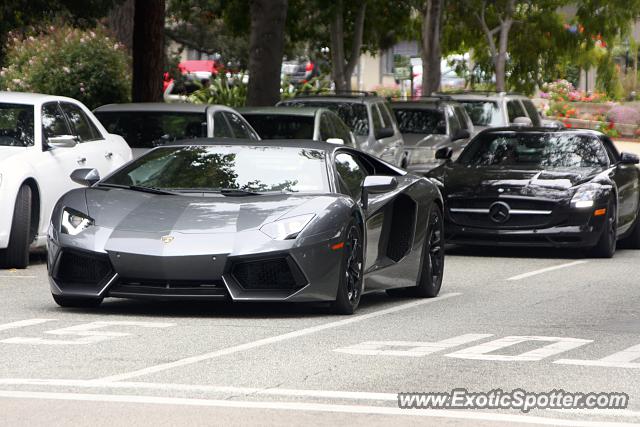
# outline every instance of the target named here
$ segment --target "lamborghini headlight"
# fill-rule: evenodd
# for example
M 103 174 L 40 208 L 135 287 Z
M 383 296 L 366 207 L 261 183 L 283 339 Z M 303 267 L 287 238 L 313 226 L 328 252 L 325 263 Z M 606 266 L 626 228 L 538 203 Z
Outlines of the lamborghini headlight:
M 296 238 L 301 231 L 305 228 L 314 217 L 315 215 L 311 214 L 307 214 L 280 219 L 274 222 L 263 225 L 260 229 L 261 231 L 273 239 L 281 240 L 292 239 Z
M 85 214 L 70 208 L 65 207 L 62 212 L 61 225 L 61 231 L 62 233 L 74 236 L 77 235 L 87 228 L 94 224 L 94 220 Z
M 601 185 L 593 183 L 589 183 L 581 186 L 577 189 L 571 201 L 571 206 L 577 208 L 589 208 L 594 206 L 595 202 L 603 187 Z

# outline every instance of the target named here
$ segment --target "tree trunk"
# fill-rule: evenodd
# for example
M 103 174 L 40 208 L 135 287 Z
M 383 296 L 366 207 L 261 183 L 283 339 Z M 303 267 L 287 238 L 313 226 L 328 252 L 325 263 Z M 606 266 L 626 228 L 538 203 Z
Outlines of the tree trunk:
M 495 65 L 496 83 L 496 89 L 498 92 L 502 92 L 506 90 L 506 65 L 508 41 L 508 37 L 512 22 L 510 18 L 504 21 L 501 25 L 499 36 L 498 51 L 497 56 L 494 61 Z
M 335 91 L 351 91 L 351 78 L 360 57 L 363 42 L 364 24 L 366 13 L 366 0 L 361 1 L 354 24 L 354 31 L 350 54 L 348 59 L 345 54 L 344 43 L 344 6 L 342 0 L 338 0 L 336 6 L 334 15 L 330 25 L 331 58 L 332 60 L 332 75 L 335 85 Z
M 165 0 L 135 0 L 133 39 L 133 74 L 132 97 L 133 102 L 157 102 L 163 99 L 162 86 L 163 88 L 162 78 L 164 55 L 164 32 Z
M 281 70 L 284 47 L 285 24 L 288 0 L 251 0 L 250 5 L 251 22 L 249 56 L 249 81 L 247 99 L 247 106 L 273 106 L 280 100 L 281 76 Z
M 134 16 L 135 4 L 134 0 L 126 0 L 121 3 L 116 3 L 109 12 L 107 18 L 107 26 L 116 38 L 118 42 L 124 45 L 129 53 L 131 53 L 133 44 L 133 38 Z
M 439 90 L 441 78 L 441 44 L 440 46 L 441 32 L 442 12 L 444 0 L 427 0 L 423 12 L 421 53 L 423 70 L 422 77 L 422 95 L 427 96 Z

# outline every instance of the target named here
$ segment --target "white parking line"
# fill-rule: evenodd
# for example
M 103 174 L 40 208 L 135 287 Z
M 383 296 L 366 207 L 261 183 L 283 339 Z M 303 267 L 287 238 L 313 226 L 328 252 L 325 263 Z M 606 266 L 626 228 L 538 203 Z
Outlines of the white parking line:
M 638 426 L 638 424 L 554 418 L 536 416 L 470 411 L 419 409 L 402 409 L 395 407 L 329 404 L 294 402 L 246 401 L 181 398 L 150 396 L 105 394 L 94 394 L 59 392 L 0 391 L 0 397 L 22 399 L 37 399 L 94 402 L 115 402 L 119 403 L 148 404 L 230 408 L 283 410 L 383 415 L 427 417 L 432 418 L 464 419 L 469 420 L 563 426 L 594 427 L 609 427 Z
M 188 357 L 171 362 L 161 364 L 126 373 L 105 377 L 98 380 L 103 381 L 118 381 L 150 374 L 207 360 L 279 342 L 312 334 L 318 332 L 351 324 L 373 318 L 419 306 L 442 301 L 462 294 L 458 293 L 448 293 L 432 299 L 423 299 L 407 303 L 361 315 L 354 316 L 341 320 L 314 326 L 238 345 L 195 356 Z
M 36 318 L 34 319 L 30 319 L 13 322 L 4 324 L 0 324 L 0 331 L 18 328 L 35 325 L 40 324 L 51 321 L 56 319 L 40 319 Z
M 578 260 L 571 262 L 567 263 L 536 270 L 518 275 L 505 279 L 511 281 L 519 280 L 551 271 L 569 267 L 581 264 L 587 263 L 587 260 Z
M 29 276 L 11 275 L 0 275 L 0 278 L 10 278 L 29 279 L 34 279 L 38 277 L 36 276 Z

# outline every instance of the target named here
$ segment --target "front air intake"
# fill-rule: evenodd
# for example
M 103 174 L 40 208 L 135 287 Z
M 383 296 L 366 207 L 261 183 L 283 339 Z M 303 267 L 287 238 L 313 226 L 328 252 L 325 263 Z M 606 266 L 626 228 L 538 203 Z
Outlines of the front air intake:
M 291 257 L 285 256 L 281 257 L 257 260 L 237 261 L 232 265 L 231 273 L 240 286 L 246 290 L 292 290 L 300 288 L 306 284 L 304 277 Z

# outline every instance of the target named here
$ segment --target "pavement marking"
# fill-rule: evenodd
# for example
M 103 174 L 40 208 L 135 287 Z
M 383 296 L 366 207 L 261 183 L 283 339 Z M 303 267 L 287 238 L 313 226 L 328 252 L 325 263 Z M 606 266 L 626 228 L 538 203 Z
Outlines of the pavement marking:
M 511 277 L 505 280 L 514 281 L 519 280 L 533 276 L 560 269 L 582 264 L 589 262 L 585 260 L 578 260 L 572 262 L 544 268 L 525 273 Z
M 447 293 L 431 299 L 422 299 L 361 315 L 352 316 L 346 319 L 331 322 L 302 329 L 279 335 L 273 336 L 211 352 L 149 367 L 126 373 L 114 375 L 99 379 L 105 381 L 118 381 L 150 374 L 203 361 L 280 342 L 287 340 L 304 336 L 329 329 L 335 328 L 393 313 L 411 308 L 441 301 L 461 295 L 461 293 Z
M 600 359 L 595 360 L 573 359 L 561 359 L 554 362 L 558 364 L 577 365 L 587 366 L 606 367 L 634 369 L 640 368 L 640 362 L 634 362 L 634 360 L 640 359 L 640 344 L 639 344 Z
M 563 337 L 533 336 L 508 336 L 471 347 L 466 348 L 444 355 L 447 357 L 478 360 L 507 361 L 538 361 L 556 354 L 564 352 L 584 345 L 593 342 L 593 340 Z M 489 354 L 495 351 L 528 341 L 534 341 L 553 342 L 540 348 L 515 355 Z
M 258 409 L 344 413 L 424 417 L 458 419 L 561 426 L 596 427 L 608 427 L 639 426 L 640 424 L 556 418 L 475 411 L 440 410 L 428 409 L 401 409 L 397 407 L 350 405 L 329 404 L 297 402 L 250 401 L 183 398 L 133 395 L 99 394 L 61 392 L 39 392 L 0 390 L 0 397 L 22 399 L 57 400 L 95 402 L 110 402 L 140 404 L 176 405 L 183 406 Z
M 11 275 L 0 275 L 0 278 L 13 278 L 30 279 L 34 279 L 38 277 L 36 276 L 29 276 Z
M 368 341 L 346 347 L 335 349 L 334 351 L 343 353 L 354 354 L 382 356 L 395 356 L 420 357 L 475 341 L 493 336 L 493 334 L 466 334 L 435 342 L 392 341 Z M 405 347 L 405 349 L 398 349 L 398 347 Z
M 175 323 L 157 322 L 123 321 L 97 321 L 44 332 L 53 335 L 78 337 L 79 338 L 62 340 L 58 339 L 49 339 L 38 337 L 13 337 L 0 341 L 0 343 L 42 345 L 73 345 L 94 343 L 111 339 L 116 337 L 131 336 L 131 333 L 99 330 L 95 330 L 113 326 L 134 326 L 148 328 L 165 328 L 175 326 Z
M 0 324 L 0 331 L 18 328 L 35 325 L 55 320 L 56 319 L 44 319 L 36 318 L 34 319 L 29 319 L 8 323 L 4 324 Z

